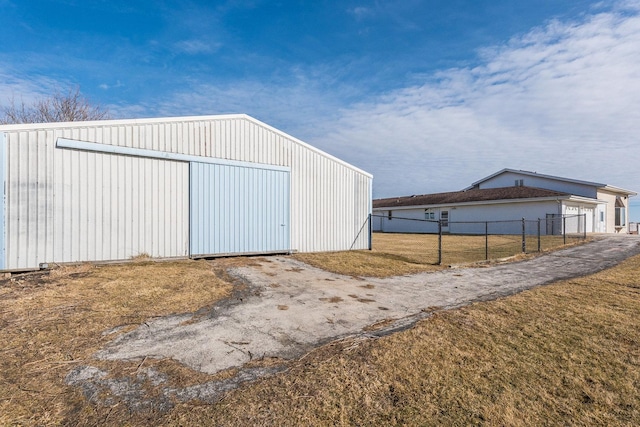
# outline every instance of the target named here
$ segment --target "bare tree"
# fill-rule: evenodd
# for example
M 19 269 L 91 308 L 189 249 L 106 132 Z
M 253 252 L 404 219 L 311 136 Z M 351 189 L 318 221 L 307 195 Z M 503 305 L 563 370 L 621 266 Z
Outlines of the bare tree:
M 31 105 L 26 105 L 23 101 L 17 106 L 14 99 L 10 99 L 10 105 L 4 108 L 3 114 L 0 118 L 0 124 L 36 123 L 57 122 L 83 121 L 107 119 L 111 117 L 107 108 L 92 103 L 86 98 L 81 95 L 79 88 L 70 89 L 67 95 L 57 91 L 50 97 L 38 100 Z

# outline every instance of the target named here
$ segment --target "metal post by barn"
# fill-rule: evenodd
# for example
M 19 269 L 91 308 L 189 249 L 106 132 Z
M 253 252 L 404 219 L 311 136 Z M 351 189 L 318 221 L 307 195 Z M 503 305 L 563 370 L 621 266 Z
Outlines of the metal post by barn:
M 368 217 L 368 240 L 369 238 L 368 249 L 371 250 L 372 250 L 372 214 L 369 214 Z

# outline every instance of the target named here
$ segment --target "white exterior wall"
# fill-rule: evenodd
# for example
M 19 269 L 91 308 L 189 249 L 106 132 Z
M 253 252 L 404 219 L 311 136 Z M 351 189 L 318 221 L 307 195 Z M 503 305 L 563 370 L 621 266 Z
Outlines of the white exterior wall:
M 421 221 L 425 219 L 425 213 L 424 208 L 398 208 L 396 209 L 391 209 L 392 213 L 392 219 L 388 220 L 388 215 L 389 209 L 380 210 L 376 209 L 373 211 L 372 226 L 373 231 L 378 231 L 394 233 L 438 233 L 438 224 L 435 222 Z M 439 209 L 434 209 L 435 215 L 435 220 L 439 220 Z M 409 217 L 409 221 L 403 219 Z
M 384 216 L 384 218 L 374 217 L 374 231 L 414 233 L 419 232 L 438 232 L 437 224 L 418 221 L 404 221 L 400 218 L 406 218 L 425 219 L 425 208 L 432 208 L 436 213 L 436 220 L 439 219 L 439 211 L 448 210 L 450 226 L 447 232 L 454 233 L 484 233 L 484 225 L 474 224 L 455 224 L 459 222 L 514 221 L 513 228 L 506 224 L 490 225 L 490 232 L 503 232 L 507 233 L 513 230 L 520 230 L 522 225 L 517 222 L 523 218 L 530 220 L 545 219 L 547 214 L 561 215 L 562 211 L 562 204 L 554 201 L 541 201 L 500 203 L 490 204 L 474 204 L 430 207 L 432 206 L 410 207 L 392 209 L 392 221 L 387 219 L 389 208 L 376 208 L 372 214 Z
M 245 115 L 132 120 L 0 126 L 6 142 L 6 202 L 5 207 L 6 269 L 33 268 L 44 262 L 64 262 L 86 260 L 125 259 L 140 253 L 164 257 L 188 255 L 188 163 L 55 148 L 56 139 L 60 138 L 126 147 L 291 167 L 291 249 L 303 252 L 368 248 L 367 218 L 371 208 L 372 176 L 303 142 Z
M 527 174 L 520 174 L 513 172 L 507 171 L 479 184 L 479 189 L 513 187 L 516 180 L 522 179 L 524 186 L 547 189 L 595 199 L 597 196 L 597 190 L 595 186 L 581 183 L 558 180 L 541 176 L 534 176 Z
M 619 194 L 603 190 L 598 190 L 598 199 L 604 202 L 601 207 L 605 212 L 605 224 L 606 230 L 603 232 L 614 233 L 628 233 L 629 229 L 629 197 L 625 194 Z M 620 197 L 625 206 L 626 214 L 626 222 L 624 227 L 616 227 L 615 222 L 615 206 L 617 197 Z

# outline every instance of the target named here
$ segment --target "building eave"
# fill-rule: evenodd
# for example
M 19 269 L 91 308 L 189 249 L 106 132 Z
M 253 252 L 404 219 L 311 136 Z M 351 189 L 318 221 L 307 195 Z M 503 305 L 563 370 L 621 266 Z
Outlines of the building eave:
M 604 185 L 603 187 L 599 187 L 598 190 L 602 190 L 631 197 L 637 195 L 637 193 L 633 191 L 609 185 Z
M 373 211 L 402 210 L 420 209 L 439 208 L 447 207 L 447 208 L 468 206 L 489 205 L 519 203 L 529 203 L 555 201 L 579 201 L 597 204 L 598 200 L 569 195 L 563 196 L 543 197 L 519 199 L 509 199 L 489 200 L 465 202 L 442 204 L 430 204 L 406 206 L 385 206 L 373 208 Z

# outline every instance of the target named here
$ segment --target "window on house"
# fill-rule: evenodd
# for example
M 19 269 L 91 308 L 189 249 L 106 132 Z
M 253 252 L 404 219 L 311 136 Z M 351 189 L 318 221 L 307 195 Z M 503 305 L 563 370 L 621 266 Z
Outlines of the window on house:
M 435 220 L 435 213 L 434 209 L 425 209 L 425 220 Z
M 624 208 L 616 207 L 615 210 L 615 226 L 622 227 L 626 225 L 626 209 Z
M 523 179 L 516 179 L 515 182 L 515 186 L 518 187 L 522 187 L 524 183 Z
M 616 198 L 615 209 L 615 226 L 618 227 L 622 227 L 626 226 L 626 207 L 620 198 L 618 198 L 620 197 Z

